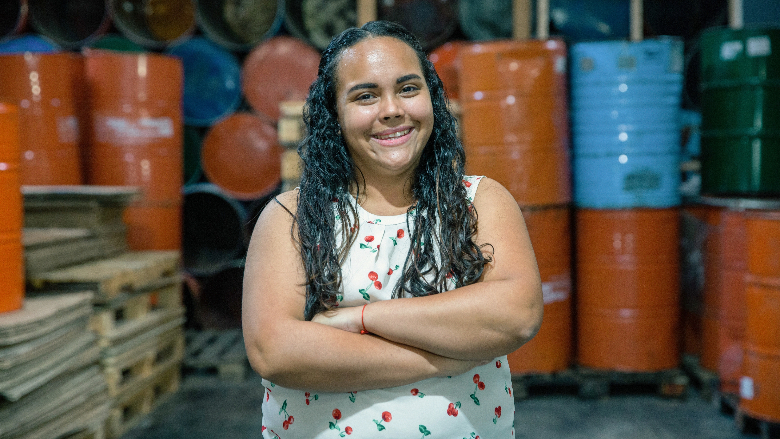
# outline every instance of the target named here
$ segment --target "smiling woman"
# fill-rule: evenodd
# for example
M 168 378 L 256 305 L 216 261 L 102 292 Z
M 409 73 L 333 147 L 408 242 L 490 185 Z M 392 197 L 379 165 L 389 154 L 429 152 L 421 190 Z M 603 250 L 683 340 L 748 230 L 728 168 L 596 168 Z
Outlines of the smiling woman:
M 465 156 L 439 78 L 416 39 L 398 24 L 372 21 L 361 28 L 351 28 L 336 36 L 323 54 L 304 109 L 307 136 L 298 148 L 303 162 L 300 187 L 275 198 L 260 215 L 250 243 L 246 262 L 242 316 L 245 341 L 250 362 L 263 379 L 266 395 L 263 405 L 263 438 L 277 438 L 285 430 L 294 437 L 328 438 L 338 429 L 341 436 L 372 437 L 380 430 L 383 437 L 403 438 L 425 436 L 510 438 L 513 434 L 511 378 L 506 356 L 533 337 L 541 323 L 542 301 L 538 268 L 520 209 L 506 189 L 488 177 L 463 175 Z

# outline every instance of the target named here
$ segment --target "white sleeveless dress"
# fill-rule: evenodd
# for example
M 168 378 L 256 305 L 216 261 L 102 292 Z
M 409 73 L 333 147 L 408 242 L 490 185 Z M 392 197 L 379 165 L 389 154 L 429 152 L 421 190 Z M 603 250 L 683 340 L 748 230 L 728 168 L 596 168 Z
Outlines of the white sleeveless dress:
M 467 438 L 500 439 L 514 437 L 514 405 L 511 378 L 506 356 L 502 356 L 459 376 L 433 378 L 402 386 L 357 392 L 329 393 L 289 389 L 276 385 L 263 378 L 262 383 L 266 389 L 263 405 L 262 438 L 395 438 L 399 439 L 420 438 L 440 439 Z M 369 302 L 390 299 L 409 249 L 409 231 L 406 224 L 406 214 L 391 216 L 375 216 L 357 206 L 359 233 L 342 268 L 343 284 L 339 307 L 361 306 Z M 472 201 L 482 176 L 466 176 L 464 180 L 468 196 Z

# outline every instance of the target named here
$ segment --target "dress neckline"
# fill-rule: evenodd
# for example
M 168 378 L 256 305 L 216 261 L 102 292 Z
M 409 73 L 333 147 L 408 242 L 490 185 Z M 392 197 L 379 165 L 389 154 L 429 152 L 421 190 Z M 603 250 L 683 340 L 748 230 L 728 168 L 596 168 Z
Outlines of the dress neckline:
M 389 225 L 406 223 L 407 213 L 403 213 L 395 215 L 376 215 L 366 210 L 360 205 L 352 194 L 346 193 L 351 203 L 355 206 L 358 213 L 359 221 L 365 223 L 384 225 Z

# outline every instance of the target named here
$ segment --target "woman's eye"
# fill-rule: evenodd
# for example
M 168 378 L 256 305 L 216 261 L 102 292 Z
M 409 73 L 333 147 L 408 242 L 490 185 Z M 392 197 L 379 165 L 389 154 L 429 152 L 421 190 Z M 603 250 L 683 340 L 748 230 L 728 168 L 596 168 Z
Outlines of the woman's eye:
M 372 98 L 373 97 L 371 94 L 367 93 L 365 93 L 358 95 L 356 98 L 356 100 L 360 101 L 361 100 L 367 100 Z
M 405 85 L 401 90 L 402 93 L 412 93 L 418 91 L 419 89 L 417 86 L 409 84 L 410 85 Z

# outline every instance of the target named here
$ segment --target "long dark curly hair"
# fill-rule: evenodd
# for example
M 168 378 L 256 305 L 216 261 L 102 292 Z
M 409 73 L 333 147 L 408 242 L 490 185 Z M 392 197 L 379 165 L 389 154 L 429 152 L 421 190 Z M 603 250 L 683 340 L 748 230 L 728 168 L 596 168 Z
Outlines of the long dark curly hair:
M 310 320 L 319 312 L 337 305 L 336 297 L 341 285 L 341 266 L 357 233 L 357 211 L 348 194 L 350 187 L 360 191 L 359 172 L 351 158 L 339 127 L 336 101 L 337 67 L 339 59 L 344 50 L 365 39 L 383 36 L 395 38 L 405 43 L 416 52 L 432 99 L 434 118 L 433 130 L 423 152 L 410 187 L 417 204 L 409 208 L 407 219 L 412 244 L 404 265 L 401 278 L 393 292 L 393 297 L 429 295 L 448 290 L 448 279 L 454 277 L 456 287 L 474 283 L 480 278 L 490 258 L 485 256 L 472 239 L 477 229 L 477 213 L 468 199 L 463 182 L 465 153 L 457 134 L 457 121 L 450 112 L 442 83 L 417 39 L 398 23 L 374 20 L 358 28 L 347 29 L 333 39 L 322 55 L 316 80 L 311 86 L 304 108 L 304 120 L 307 134 L 297 149 L 303 161 L 296 217 L 298 242 L 306 273 L 306 296 L 305 319 Z M 336 235 L 338 225 L 343 235 L 342 246 L 337 246 Z

